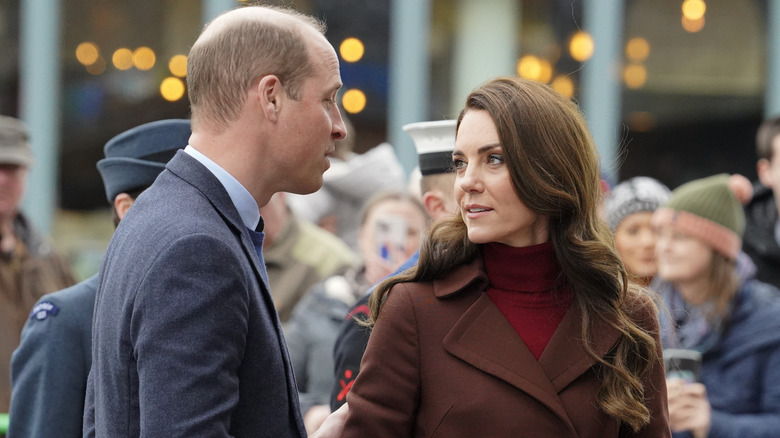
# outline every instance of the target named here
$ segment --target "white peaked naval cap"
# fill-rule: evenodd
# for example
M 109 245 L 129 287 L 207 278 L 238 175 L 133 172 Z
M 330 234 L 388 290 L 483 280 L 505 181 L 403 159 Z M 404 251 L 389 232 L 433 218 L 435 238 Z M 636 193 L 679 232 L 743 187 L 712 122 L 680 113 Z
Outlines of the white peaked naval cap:
M 452 162 L 452 152 L 454 148 L 456 132 L 456 120 L 441 120 L 412 123 L 403 126 L 403 130 L 410 135 L 414 142 L 417 151 L 420 170 L 422 176 L 451 172 Z

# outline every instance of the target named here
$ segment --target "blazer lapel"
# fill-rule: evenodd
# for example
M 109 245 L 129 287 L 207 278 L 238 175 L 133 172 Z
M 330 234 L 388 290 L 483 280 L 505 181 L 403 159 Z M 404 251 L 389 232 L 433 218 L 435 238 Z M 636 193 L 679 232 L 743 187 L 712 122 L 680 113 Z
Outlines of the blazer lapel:
M 252 265 L 259 282 L 263 285 L 266 292 L 270 291 L 269 285 L 265 281 L 262 272 L 259 259 L 248 231 L 244 225 L 236 208 L 224 187 L 216 177 L 202 164 L 182 150 L 176 152 L 176 154 L 166 166 L 169 170 L 201 191 L 232 230 L 238 237 L 245 253 Z
M 452 328 L 443 341 L 443 346 L 448 352 L 473 366 L 506 382 L 537 399 L 560 418 L 573 433 L 574 428 L 548 376 L 509 323 L 486 294 L 482 293 Z

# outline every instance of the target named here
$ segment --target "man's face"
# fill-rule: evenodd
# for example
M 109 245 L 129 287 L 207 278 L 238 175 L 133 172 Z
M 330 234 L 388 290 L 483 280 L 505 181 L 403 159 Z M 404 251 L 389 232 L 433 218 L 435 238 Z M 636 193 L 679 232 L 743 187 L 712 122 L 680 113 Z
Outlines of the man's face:
M 772 150 L 773 152 L 771 160 L 763 159 L 759 160 L 758 167 L 758 173 L 760 181 L 766 186 L 772 189 L 775 194 L 780 194 L 780 136 L 776 136 L 772 142 Z
M 312 33 L 309 39 L 309 54 L 312 61 L 312 74 L 305 79 L 299 93 L 297 101 L 288 98 L 280 116 L 280 121 L 284 134 L 277 155 L 280 174 L 284 181 L 283 191 L 301 194 L 313 193 L 322 186 L 322 175 L 330 166 L 328 158 L 334 153 L 336 140 L 343 139 L 346 135 L 346 129 L 336 102 L 336 95 L 342 84 L 340 74 L 338 59 L 334 50 L 324 37 Z
M 16 214 L 25 188 L 26 168 L 22 166 L 14 164 L 0 164 L 0 218 L 11 216 Z

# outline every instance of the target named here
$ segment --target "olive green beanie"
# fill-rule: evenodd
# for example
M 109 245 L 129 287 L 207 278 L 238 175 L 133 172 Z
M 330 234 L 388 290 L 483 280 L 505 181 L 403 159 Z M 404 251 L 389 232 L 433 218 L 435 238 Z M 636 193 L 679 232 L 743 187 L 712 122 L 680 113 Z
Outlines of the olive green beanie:
M 653 221 L 655 226 L 672 225 L 684 232 L 703 241 L 728 258 L 735 260 L 740 250 L 745 227 L 745 218 L 742 203 L 741 194 L 735 192 L 733 177 L 727 174 L 719 174 L 713 176 L 692 181 L 682 185 L 673 191 L 669 201 L 654 214 Z

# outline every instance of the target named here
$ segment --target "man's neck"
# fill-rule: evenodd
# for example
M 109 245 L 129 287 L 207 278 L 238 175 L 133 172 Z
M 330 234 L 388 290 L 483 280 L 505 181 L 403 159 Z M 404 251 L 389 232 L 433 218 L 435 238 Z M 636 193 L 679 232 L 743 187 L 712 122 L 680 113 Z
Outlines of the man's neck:
M 10 253 L 16 245 L 17 237 L 14 231 L 14 220 L 16 216 L 16 212 L 12 215 L 4 215 L 0 216 L 0 250 L 4 253 Z

